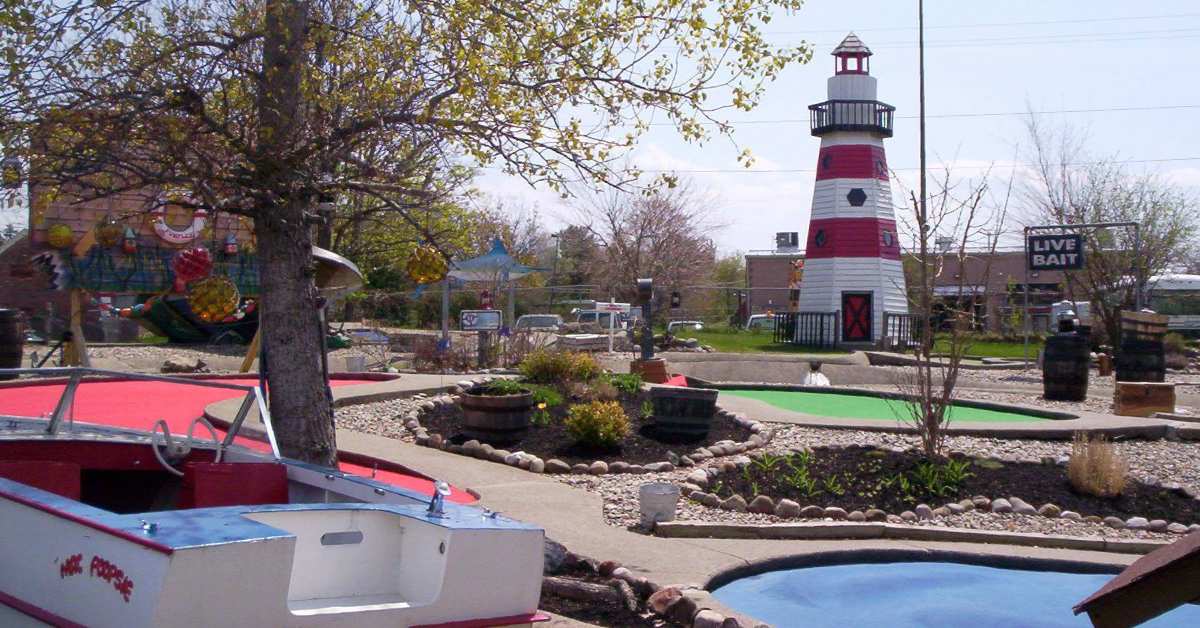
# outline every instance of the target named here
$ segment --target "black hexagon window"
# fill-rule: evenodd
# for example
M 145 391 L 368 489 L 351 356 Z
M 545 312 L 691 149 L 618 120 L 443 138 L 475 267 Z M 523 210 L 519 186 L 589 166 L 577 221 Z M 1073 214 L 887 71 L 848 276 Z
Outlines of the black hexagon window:
M 827 242 L 825 231 L 821 228 L 814 237 L 814 243 L 816 247 L 823 247 Z
M 821 161 L 821 165 L 822 169 L 828 170 L 832 165 L 832 155 L 827 154 L 822 157 Z
M 851 206 L 859 207 L 864 205 L 867 198 L 867 196 L 864 190 L 860 188 L 853 188 L 847 195 L 847 199 Z

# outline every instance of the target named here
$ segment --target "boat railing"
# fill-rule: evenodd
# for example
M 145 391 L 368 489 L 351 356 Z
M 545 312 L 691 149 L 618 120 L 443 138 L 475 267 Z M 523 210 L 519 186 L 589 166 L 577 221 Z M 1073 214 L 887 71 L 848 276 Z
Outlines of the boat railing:
M 59 432 L 65 418 L 72 430 L 74 425 L 73 405 L 76 393 L 81 385 L 92 382 L 123 380 L 162 382 L 184 385 L 235 390 L 245 393 L 233 420 L 229 425 L 219 445 L 221 453 L 233 444 L 252 408 L 257 408 L 273 455 L 277 459 L 281 458 L 269 411 L 261 390 L 258 386 L 224 382 L 220 380 L 188 378 L 110 370 L 87 367 L 53 367 L 49 368 L 0 368 L 0 376 L 66 377 L 66 383 L 49 417 L 44 433 L 53 435 Z M 92 375 L 99 379 L 84 379 Z

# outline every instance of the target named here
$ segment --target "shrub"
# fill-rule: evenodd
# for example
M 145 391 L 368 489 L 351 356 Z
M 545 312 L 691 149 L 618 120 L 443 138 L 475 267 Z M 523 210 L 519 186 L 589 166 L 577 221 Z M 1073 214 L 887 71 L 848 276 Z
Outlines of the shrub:
M 643 381 L 640 375 L 635 373 L 626 373 L 624 374 L 611 374 L 607 376 L 608 381 L 618 390 L 622 393 L 628 396 L 632 396 L 637 395 L 640 391 Z
M 476 394 L 494 396 L 515 395 L 530 392 L 528 388 L 515 381 L 507 379 L 497 379 L 487 382 L 476 389 Z
M 563 404 L 564 400 L 563 395 L 553 388 L 545 385 L 530 385 L 529 387 L 533 393 L 533 399 L 534 403 L 539 405 L 543 404 L 547 408 L 552 408 Z
M 1086 434 L 1076 433 L 1068 466 L 1068 476 L 1071 486 L 1080 493 L 1102 497 L 1111 497 L 1120 495 L 1126 485 L 1127 461 L 1115 451 L 1114 445 L 1101 434 L 1090 440 Z
M 577 443 L 588 447 L 605 449 L 615 447 L 630 431 L 630 425 L 621 405 L 614 401 L 594 401 L 589 403 L 575 405 L 570 408 L 565 423 L 568 432 Z
M 1165 352 L 1169 354 L 1186 354 L 1187 348 L 1187 341 L 1181 334 L 1174 332 L 1166 334 L 1163 339 L 1164 347 Z
M 519 370 L 527 381 L 534 383 L 555 384 L 567 382 L 590 381 L 596 378 L 601 372 L 599 364 L 589 354 L 579 353 L 538 350 L 529 354 L 519 365 Z

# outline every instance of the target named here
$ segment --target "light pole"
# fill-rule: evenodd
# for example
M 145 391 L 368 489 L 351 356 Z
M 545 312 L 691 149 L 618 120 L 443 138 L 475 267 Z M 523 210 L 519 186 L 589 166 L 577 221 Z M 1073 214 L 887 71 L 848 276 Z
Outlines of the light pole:
M 554 295 L 555 284 L 558 280 L 557 275 L 557 270 L 560 254 L 560 245 L 562 232 L 557 232 L 550 235 L 554 239 L 555 251 L 552 267 L 552 272 L 549 289 L 549 302 L 548 311 L 553 312 L 553 308 L 555 303 Z

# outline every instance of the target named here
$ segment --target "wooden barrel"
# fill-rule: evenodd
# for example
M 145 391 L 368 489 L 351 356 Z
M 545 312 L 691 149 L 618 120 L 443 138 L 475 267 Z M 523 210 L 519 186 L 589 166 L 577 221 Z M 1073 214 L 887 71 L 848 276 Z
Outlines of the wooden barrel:
M 460 394 L 460 406 L 463 413 L 464 423 L 462 434 L 466 439 L 475 439 L 492 445 L 513 443 L 523 437 L 530 424 L 530 417 L 533 404 L 532 393 L 508 395 L 483 395 L 466 392 Z
M 1116 358 L 1116 381 L 1133 382 L 1163 382 L 1165 378 L 1165 354 L 1162 340 L 1152 340 L 1122 339 Z
M 1121 311 L 1121 341 L 1145 341 L 1150 342 L 1157 341 L 1161 342 L 1168 330 L 1168 316 L 1147 312 Z
M 653 405 L 654 433 L 655 438 L 667 442 L 693 442 L 707 437 L 715 411 L 716 401 L 719 391 L 714 389 L 670 387 L 653 387 L 651 391 L 651 400 Z
M 1087 336 L 1071 334 L 1063 334 L 1049 337 L 1045 344 L 1043 358 L 1043 378 L 1044 398 L 1048 400 L 1081 401 L 1086 399 L 1088 386 L 1090 353 L 1089 341 Z
M 22 367 L 23 344 L 24 338 L 20 321 L 20 311 L 11 309 L 0 309 L 0 368 L 18 368 Z M 15 379 L 17 375 L 1 375 L 0 379 Z
M 631 362 L 630 367 L 630 372 L 638 374 L 642 377 L 643 381 L 650 383 L 665 383 L 670 377 L 666 370 L 665 360 L 661 358 L 652 358 L 647 360 L 638 359 Z

